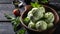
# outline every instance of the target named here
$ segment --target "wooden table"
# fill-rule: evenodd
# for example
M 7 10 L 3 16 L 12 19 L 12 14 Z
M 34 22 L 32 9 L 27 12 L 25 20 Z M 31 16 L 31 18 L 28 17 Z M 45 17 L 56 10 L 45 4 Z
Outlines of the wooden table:
M 11 22 L 7 21 L 9 20 L 5 18 L 7 17 L 4 17 L 4 13 L 9 14 L 13 16 L 12 11 L 14 8 L 15 7 L 11 4 L 12 0 L 0 0 L 0 34 L 15 34 L 14 30 L 12 26 Z

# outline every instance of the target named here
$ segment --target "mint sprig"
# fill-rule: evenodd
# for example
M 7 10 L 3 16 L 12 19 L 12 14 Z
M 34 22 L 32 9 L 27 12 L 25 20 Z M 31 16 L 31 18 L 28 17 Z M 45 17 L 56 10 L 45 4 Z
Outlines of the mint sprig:
M 26 30 L 24 29 L 22 29 L 18 31 L 17 34 L 25 34 Z
M 39 4 L 37 3 L 39 2 L 34 2 L 36 3 L 31 3 L 31 6 L 34 8 L 38 8 L 43 5 Z
M 21 22 L 20 21 L 20 17 L 16 17 L 16 18 L 11 16 L 7 14 L 4 14 L 6 18 L 10 20 L 13 26 L 15 31 L 16 31 L 17 27 Z

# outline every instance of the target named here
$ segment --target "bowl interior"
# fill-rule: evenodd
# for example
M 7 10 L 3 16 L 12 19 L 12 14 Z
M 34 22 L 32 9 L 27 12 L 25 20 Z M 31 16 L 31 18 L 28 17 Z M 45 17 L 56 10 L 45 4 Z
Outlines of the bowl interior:
M 27 15 L 27 13 L 33 8 L 29 5 L 28 5 L 26 6 L 25 7 L 25 11 L 22 13 L 21 18 L 21 22 L 24 27 L 30 30 L 37 31 L 39 30 L 37 30 L 31 29 L 26 26 L 23 21 L 23 20 Z M 52 12 L 53 13 L 55 18 L 53 23 L 54 23 L 55 26 L 58 22 L 59 21 L 59 17 L 56 11 L 50 7 L 44 5 L 46 12 L 49 11 L 47 12 Z M 41 32 L 40 30 L 39 32 Z

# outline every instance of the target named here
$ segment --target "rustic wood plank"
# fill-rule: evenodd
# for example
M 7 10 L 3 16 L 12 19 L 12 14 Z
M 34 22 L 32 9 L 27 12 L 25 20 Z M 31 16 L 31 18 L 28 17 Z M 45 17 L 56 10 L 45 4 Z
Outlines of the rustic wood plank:
M 8 22 L 0 22 L 0 34 L 15 34 L 14 30 L 13 29 L 12 24 Z
M 11 4 L 13 1 L 14 0 L 0 0 L 0 4 Z
M 12 12 L 14 8 L 14 5 L 12 4 L 0 4 L 0 21 L 4 20 L 2 21 L 6 20 L 4 21 L 8 20 L 4 15 L 4 13 L 8 14 L 12 16 L 14 16 Z

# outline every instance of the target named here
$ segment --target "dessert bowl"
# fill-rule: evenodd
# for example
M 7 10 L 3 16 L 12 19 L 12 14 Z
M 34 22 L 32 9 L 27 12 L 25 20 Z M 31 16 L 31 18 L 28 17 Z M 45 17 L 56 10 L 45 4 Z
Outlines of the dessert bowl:
M 43 5 L 46 11 L 52 12 L 54 15 L 54 19 L 55 17 L 53 24 L 55 25 L 53 27 L 42 31 L 37 30 L 29 28 L 25 25 L 23 19 L 27 16 L 28 12 L 32 9 L 32 6 L 30 5 L 26 5 L 25 8 L 24 12 L 21 14 L 21 18 L 20 18 L 22 26 L 25 28 L 26 28 L 27 32 L 29 32 L 31 34 L 53 34 L 54 30 L 55 32 L 56 27 L 59 22 L 57 21 L 59 21 L 59 17 L 56 11 L 52 8 L 48 6 L 44 5 Z

